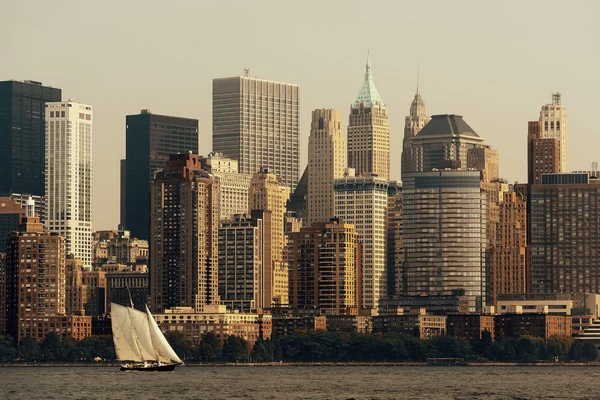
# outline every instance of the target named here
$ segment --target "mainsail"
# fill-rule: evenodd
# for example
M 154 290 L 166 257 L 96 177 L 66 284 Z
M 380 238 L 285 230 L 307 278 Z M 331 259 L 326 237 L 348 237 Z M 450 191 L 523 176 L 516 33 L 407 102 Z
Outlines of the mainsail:
M 183 363 L 166 340 L 160 329 L 148 309 L 146 313 L 129 307 L 125 307 L 117 304 L 111 303 L 112 330 L 116 353 L 119 360 L 139 362 L 152 361 L 166 363 Z
M 164 336 L 153 317 L 148 308 L 146 307 L 147 314 L 150 327 L 150 333 L 154 347 L 159 357 L 159 361 L 163 362 L 167 362 L 184 363 L 178 356 L 172 348 Z
M 144 360 L 133 336 L 133 329 L 131 325 L 130 314 L 129 316 L 128 308 L 117 304 L 111 303 L 111 322 L 116 354 L 118 360 L 128 360 L 138 362 L 143 362 Z

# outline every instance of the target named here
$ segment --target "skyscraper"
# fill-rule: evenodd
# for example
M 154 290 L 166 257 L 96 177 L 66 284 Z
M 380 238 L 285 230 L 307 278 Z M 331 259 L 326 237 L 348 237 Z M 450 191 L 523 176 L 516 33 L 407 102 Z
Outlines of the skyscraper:
M 25 216 L 25 208 L 21 206 L 21 204 L 14 200 L 10 197 L 0 197 L 0 253 L 6 253 L 6 241 L 10 233 L 17 230 L 17 228 L 21 223 L 22 218 Z
M 542 175 L 546 173 L 559 173 L 560 163 L 560 157 L 559 140 L 552 138 L 542 138 L 542 122 L 538 121 L 528 121 L 528 184 L 541 184 Z
M 371 61 L 369 55 L 367 59 L 364 83 L 351 107 L 348 128 L 348 167 L 355 169 L 357 177 L 363 174 L 375 174 L 385 180 L 389 180 L 390 166 L 390 132 L 387 108 L 383 102 L 375 86 L 371 70 Z
M 218 304 L 218 186 L 210 175 L 201 169 L 197 154 L 172 154 L 162 171 L 157 172 L 151 188 L 150 287 L 152 309 L 159 313 L 168 308 L 183 306 L 191 307 L 200 313 L 206 305 Z
M 486 145 L 468 149 L 467 152 L 467 168 L 476 169 L 482 171 L 482 179 L 487 182 L 491 182 L 500 178 L 499 169 L 499 156 L 498 151 Z
M 335 215 L 346 223 L 354 225 L 363 248 L 362 255 L 361 298 L 358 305 L 359 308 L 371 310 L 379 308 L 379 301 L 386 296 L 387 285 L 386 266 L 386 244 L 387 240 L 386 223 L 386 218 L 388 199 L 388 181 L 376 176 L 355 176 L 353 169 L 348 169 L 344 178 L 336 179 L 334 188 L 335 202 Z
M 314 222 L 326 222 L 334 216 L 334 199 L 333 190 L 334 180 L 343 177 L 346 166 L 346 157 L 344 136 L 341 127 L 341 115 L 339 111 L 330 109 L 321 109 L 312 111 L 312 121 L 309 139 L 308 162 L 308 188 L 307 207 L 308 215 L 307 227 Z
M 531 207 L 530 223 L 531 227 L 530 249 L 531 265 L 531 293 L 600 293 L 600 263 L 598 257 L 598 249 L 600 249 L 600 222 L 598 218 L 600 214 L 600 183 L 588 173 L 570 173 L 568 174 L 543 174 L 541 184 L 532 185 L 530 189 Z
M 498 216 L 497 226 L 493 230 L 495 235 L 491 249 L 490 274 L 490 305 L 496 305 L 497 296 L 503 294 L 510 294 L 527 293 L 529 284 L 526 262 L 527 258 L 526 215 L 526 199 L 519 193 L 505 184 L 500 185 L 508 187 L 499 191 Z
M 468 312 L 481 312 L 486 303 L 488 287 L 487 277 L 489 268 L 486 253 L 488 246 L 487 222 L 489 195 L 480 188 L 480 171 L 466 170 L 444 170 L 429 172 L 419 172 L 406 174 L 403 184 L 403 231 L 404 253 L 407 294 L 412 296 L 427 295 L 464 295 L 468 302 Z
M 404 275 L 403 271 L 404 259 L 404 251 L 402 235 L 403 235 L 403 224 L 402 211 L 403 207 L 402 196 L 402 187 L 397 181 L 390 181 L 388 189 L 387 218 L 386 220 L 387 242 L 387 295 L 389 299 L 395 295 L 404 293 Z
M 316 308 L 324 311 L 328 314 L 335 315 L 342 314 L 357 307 L 359 287 L 360 259 L 358 248 L 359 244 L 356 231 L 352 225 L 343 223 L 339 219 L 333 218 L 328 222 L 316 222 L 310 227 L 303 228 L 298 232 L 292 234 L 292 247 L 290 263 L 290 306 L 297 308 Z
M 125 212 L 121 214 L 121 225 L 130 230 L 133 237 L 148 240 L 150 231 L 150 185 L 154 177 L 155 172 L 163 168 L 170 155 L 180 153 L 198 153 L 198 119 L 193 119 L 154 114 L 147 110 L 143 110 L 137 115 L 127 115 L 126 120 L 126 158 L 122 164 L 121 179 L 125 179 L 121 183 L 121 210 Z
M 7 242 L 6 273 L 6 307 L 7 329 L 9 334 L 18 341 L 27 336 L 41 340 L 38 330 L 41 330 L 43 318 L 65 315 L 66 298 L 65 287 L 65 241 L 63 237 L 56 233 L 45 232 L 39 218 L 29 211 L 19 227 L 18 231 L 12 232 Z M 27 292 L 23 289 L 27 284 Z
M 2 81 L 0 85 L 0 195 L 9 195 L 15 193 L 44 196 L 45 186 L 45 103 L 61 101 L 61 89 L 43 86 L 41 82 L 31 81 Z
M 254 174 L 252 178 L 249 195 L 249 212 L 253 214 L 257 210 L 271 213 L 270 224 L 270 237 L 265 237 L 266 241 L 270 240 L 270 253 L 270 259 L 263 257 L 264 308 L 273 305 L 288 305 L 288 266 L 285 262 L 284 254 L 286 243 L 284 231 L 284 219 L 286 211 L 286 204 L 290 195 L 290 188 L 280 183 L 276 176 L 267 170 Z M 265 221 L 265 236 L 269 234 L 268 221 Z
M 265 231 L 262 217 L 248 217 L 242 214 L 222 222 L 219 231 L 219 294 L 221 303 L 226 305 L 228 309 L 246 312 L 264 307 L 262 299 L 263 248 L 265 244 L 263 236 Z
M 466 168 L 468 164 L 468 150 L 484 146 L 484 140 L 464 121 L 462 116 L 450 114 L 433 115 L 430 120 L 417 135 L 410 139 L 410 149 L 411 155 L 409 159 L 412 163 L 411 172 L 428 172 L 438 168 Z
M 552 103 L 542 106 L 539 120 L 541 123 L 541 139 L 554 139 L 558 141 L 559 153 L 559 173 L 567 173 L 568 157 L 567 153 L 568 147 L 568 136 L 567 113 L 565 108 L 561 103 L 561 93 L 552 93 Z
M 50 102 L 45 104 L 46 136 L 46 186 L 47 218 L 45 222 L 48 231 L 58 233 L 65 238 L 66 252 L 83 261 L 85 267 L 92 267 L 92 230 L 93 192 L 92 134 L 93 114 L 91 106 L 70 100 L 62 102 Z
M 417 84 L 417 90 L 410 107 L 409 116 L 405 117 L 405 121 L 402 156 L 402 167 L 401 172 L 403 177 L 405 173 L 413 172 L 411 168 L 413 164 L 411 160 L 410 139 L 418 134 L 425 125 L 432 119 L 426 115 L 426 107 L 419 91 L 419 88 Z
M 299 180 L 299 154 L 300 150 L 299 127 L 299 85 L 282 83 L 245 76 L 217 79 L 213 79 L 213 151 L 221 153 L 228 157 L 239 161 L 239 173 L 254 174 L 266 168 L 278 178 L 282 184 L 294 190 Z

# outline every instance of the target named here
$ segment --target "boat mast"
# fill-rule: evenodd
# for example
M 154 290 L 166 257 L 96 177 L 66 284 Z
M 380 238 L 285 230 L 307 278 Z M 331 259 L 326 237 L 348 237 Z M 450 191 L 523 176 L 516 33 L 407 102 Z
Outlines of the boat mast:
M 130 290 L 128 285 L 125 287 L 127 288 L 130 301 L 130 304 L 132 309 L 134 308 L 134 304 L 132 298 Z

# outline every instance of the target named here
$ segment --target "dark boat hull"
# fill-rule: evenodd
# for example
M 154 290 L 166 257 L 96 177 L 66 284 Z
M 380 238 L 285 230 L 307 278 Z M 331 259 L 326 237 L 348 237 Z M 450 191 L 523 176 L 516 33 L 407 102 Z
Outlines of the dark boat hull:
M 122 365 L 120 369 L 122 371 L 174 371 L 174 370 L 177 365 L 175 364 L 168 364 L 166 365 L 162 365 L 140 366 L 126 366 Z

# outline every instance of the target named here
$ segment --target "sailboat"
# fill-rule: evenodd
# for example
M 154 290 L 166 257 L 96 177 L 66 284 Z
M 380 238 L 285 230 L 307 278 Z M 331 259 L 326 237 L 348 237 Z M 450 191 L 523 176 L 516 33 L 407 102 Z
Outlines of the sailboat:
M 111 314 L 113 339 L 118 360 L 122 362 L 121 371 L 131 370 L 148 371 L 173 371 L 176 366 L 184 364 L 172 348 L 161 331 L 146 305 L 146 313 L 130 307 L 125 307 L 111 302 Z

